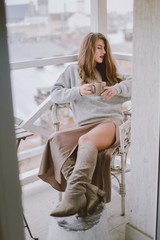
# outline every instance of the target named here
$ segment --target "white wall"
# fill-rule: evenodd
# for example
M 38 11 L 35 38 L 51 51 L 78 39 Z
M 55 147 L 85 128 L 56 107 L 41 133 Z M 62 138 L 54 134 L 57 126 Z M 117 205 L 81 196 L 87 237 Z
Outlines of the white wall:
M 132 151 L 131 181 L 131 185 L 129 194 L 130 198 L 130 215 L 129 224 L 126 229 L 126 239 L 128 240 L 155 239 L 156 217 L 157 191 L 158 168 L 159 136 L 159 119 L 160 103 L 159 99 L 160 93 L 160 13 L 160 0 L 134 0 L 134 49 L 133 53 L 134 57 L 133 86 L 132 103 L 133 107 L 132 126 Z M 139 236 L 134 232 L 139 232 Z

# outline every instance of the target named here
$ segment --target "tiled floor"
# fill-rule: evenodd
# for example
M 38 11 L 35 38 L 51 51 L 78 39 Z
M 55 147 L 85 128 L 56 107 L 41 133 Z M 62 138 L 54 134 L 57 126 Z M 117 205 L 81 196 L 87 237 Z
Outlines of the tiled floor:
M 26 218 L 30 227 L 33 236 L 38 238 L 40 240 L 47 240 L 48 231 L 52 218 L 49 213 L 53 210 L 53 206 L 58 200 L 58 192 L 51 187 L 46 183 L 40 180 L 37 181 L 22 187 L 22 197 L 24 212 Z M 127 217 L 127 213 L 125 217 L 120 216 L 120 197 L 116 191 L 112 190 L 112 202 L 106 205 L 107 211 L 107 215 L 108 225 L 108 229 L 110 238 L 105 240 L 125 240 L 125 226 L 128 221 Z M 25 232 L 26 240 L 31 239 L 26 228 L 25 227 Z M 61 240 L 56 238 L 54 235 L 53 240 Z M 126 177 L 129 179 L 129 172 Z M 128 189 L 128 181 L 127 179 L 127 187 Z

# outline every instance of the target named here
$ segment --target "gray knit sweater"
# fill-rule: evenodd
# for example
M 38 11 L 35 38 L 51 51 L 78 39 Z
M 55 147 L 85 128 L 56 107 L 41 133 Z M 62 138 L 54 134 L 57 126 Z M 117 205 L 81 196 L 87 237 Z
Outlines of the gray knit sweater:
M 75 120 L 79 125 L 83 125 L 104 120 L 113 118 L 116 119 L 123 119 L 123 115 L 121 109 L 121 105 L 126 101 L 130 100 L 131 96 L 131 77 L 128 75 L 124 76 L 126 79 L 119 83 L 114 85 L 118 92 L 118 95 L 114 96 L 110 101 L 103 100 L 101 96 L 92 95 L 82 96 L 80 94 L 79 89 L 81 81 L 78 71 L 78 64 L 70 64 L 57 80 L 52 89 L 51 96 L 52 102 L 58 104 L 71 103 L 73 113 Z M 101 81 L 101 79 L 98 80 Z

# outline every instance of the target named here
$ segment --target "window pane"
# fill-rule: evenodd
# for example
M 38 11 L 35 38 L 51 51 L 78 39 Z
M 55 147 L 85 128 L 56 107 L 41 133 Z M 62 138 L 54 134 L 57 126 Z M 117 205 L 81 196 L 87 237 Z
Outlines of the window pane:
M 108 11 L 107 17 L 107 21 L 108 27 L 107 25 L 108 38 L 110 42 L 113 53 L 114 52 L 132 53 L 133 33 L 133 0 L 107 0 L 107 13 Z
M 32 111 L 34 111 L 37 106 L 49 95 L 51 88 L 59 76 L 64 70 L 66 67 L 65 63 L 62 65 L 47 66 L 43 68 L 32 68 L 16 70 L 11 71 L 11 77 L 12 89 L 13 99 L 14 115 L 17 117 L 21 119 L 25 119 Z
M 132 75 L 133 73 L 133 68 L 132 61 L 118 60 L 117 59 L 117 64 L 119 72 L 123 74 L 127 74 Z
M 39 58 L 49 57 L 74 54 L 78 52 L 79 46 L 82 39 L 90 30 L 90 0 L 43 0 L 6 0 L 7 25 L 8 31 L 9 52 L 11 61 L 16 61 L 29 60 Z

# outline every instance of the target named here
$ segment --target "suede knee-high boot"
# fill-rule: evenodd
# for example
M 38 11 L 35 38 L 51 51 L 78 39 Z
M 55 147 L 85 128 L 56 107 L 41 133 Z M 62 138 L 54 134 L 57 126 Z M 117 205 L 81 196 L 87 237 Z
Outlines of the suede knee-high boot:
M 95 209 L 97 206 L 103 199 L 106 194 L 105 192 L 101 190 L 96 186 L 90 183 L 87 183 L 86 188 L 87 207 L 87 213 L 92 214 Z M 73 155 L 66 160 L 62 167 L 61 171 L 65 179 L 68 180 L 68 179 L 71 174 L 73 170 L 75 165 L 76 157 Z
M 52 211 L 51 216 L 61 217 L 65 216 L 69 216 L 74 214 L 76 213 L 87 205 L 86 190 L 87 184 L 90 183 L 95 169 L 97 158 L 98 152 L 97 148 L 92 145 L 87 143 L 88 144 L 83 144 L 78 147 L 77 157 L 75 165 L 73 170 L 69 178 L 68 179 L 66 190 L 64 194 L 64 196 L 62 200 L 54 210 Z

